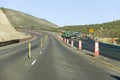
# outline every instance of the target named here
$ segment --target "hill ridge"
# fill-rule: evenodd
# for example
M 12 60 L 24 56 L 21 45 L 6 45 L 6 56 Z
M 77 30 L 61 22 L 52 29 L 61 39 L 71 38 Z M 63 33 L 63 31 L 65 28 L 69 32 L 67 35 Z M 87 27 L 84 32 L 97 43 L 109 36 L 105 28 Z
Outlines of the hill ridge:
M 20 27 L 26 28 L 30 28 L 45 29 L 53 28 L 57 28 L 60 26 L 58 26 L 55 24 L 54 24 L 47 20 L 36 17 L 26 13 L 15 10 L 10 9 L 6 8 L 1 8 L 1 9 L 7 17 L 10 22 L 12 25 L 13 26 L 16 28 L 22 28 Z
M 90 33 L 89 32 L 90 29 L 94 29 L 94 33 L 96 36 L 105 37 L 115 37 L 120 38 L 120 20 L 115 20 L 117 21 L 113 21 L 100 24 L 96 24 L 84 25 L 73 25 L 65 26 L 59 29 L 74 31 L 72 32 L 76 31 L 84 34 L 92 34 Z

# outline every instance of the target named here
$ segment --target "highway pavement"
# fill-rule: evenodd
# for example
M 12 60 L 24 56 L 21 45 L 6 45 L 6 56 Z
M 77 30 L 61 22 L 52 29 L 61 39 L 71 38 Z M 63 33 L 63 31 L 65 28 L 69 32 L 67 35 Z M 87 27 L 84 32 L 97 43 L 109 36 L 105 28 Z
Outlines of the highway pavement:
M 52 36 L 48 34 L 48 39 L 45 40 L 43 45 L 41 49 L 40 44 L 40 38 L 45 36 L 47 34 L 43 35 L 37 35 L 37 38 L 32 41 L 31 40 L 32 46 L 32 56 L 30 59 L 27 57 L 28 53 L 28 47 L 27 43 L 22 43 L 13 47 L 9 48 L 6 50 L 0 51 L 0 80 L 120 80 L 120 73 L 114 71 L 108 68 L 102 64 L 98 62 L 94 61 L 92 61 L 81 55 L 78 55 L 83 52 L 80 52 L 79 54 L 75 52 L 70 48 L 69 48 L 62 44 L 62 43 Z

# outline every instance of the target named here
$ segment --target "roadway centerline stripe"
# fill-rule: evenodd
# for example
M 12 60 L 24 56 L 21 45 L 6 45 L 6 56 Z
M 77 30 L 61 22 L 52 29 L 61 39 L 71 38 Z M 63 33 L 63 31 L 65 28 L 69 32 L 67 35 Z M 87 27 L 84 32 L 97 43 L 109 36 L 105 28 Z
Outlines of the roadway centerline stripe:
M 34 65 L 36 61 L 35 59 L 31 64 L 32 65 Z

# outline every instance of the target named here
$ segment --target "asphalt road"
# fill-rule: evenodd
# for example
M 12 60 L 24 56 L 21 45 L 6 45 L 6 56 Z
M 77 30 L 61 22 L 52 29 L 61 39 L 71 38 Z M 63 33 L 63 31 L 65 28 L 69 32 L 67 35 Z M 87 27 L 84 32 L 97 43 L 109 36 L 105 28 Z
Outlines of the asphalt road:
M 120 78 L 120 74 L 109 69 L 100 63 L 84 58 L 86 57 L 81 56 L 75 52 L 69 49 L 64 46 L 57 40 L 53 37 L 49 35 L 48 39 L 45 42 L 42 48 L 39 47 L 39 38 L 42 36 L 37 36 L 39 37 L 32 41 L 31 42 L 33 45 L 32 50 L 32 58 L 30 59 L 28 59 L 27 55 L 28 51 L 27 44 L 17 45 L 16 47 L 12 48 L 9 49 L 5 51 L 6 50 L 0 52 L 0 80 L 119 80 Z

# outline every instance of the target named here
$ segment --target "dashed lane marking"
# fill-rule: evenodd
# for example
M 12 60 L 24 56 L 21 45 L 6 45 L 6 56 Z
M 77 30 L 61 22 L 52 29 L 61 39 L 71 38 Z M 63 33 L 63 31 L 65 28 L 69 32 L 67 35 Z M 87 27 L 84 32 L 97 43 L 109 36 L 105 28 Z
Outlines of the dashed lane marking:
M 35 60 L 30 64 L 33 65 L 36 63 L 36 60 Z
M 40 53 L 41 54 L 42 54 L 41 50 Z

